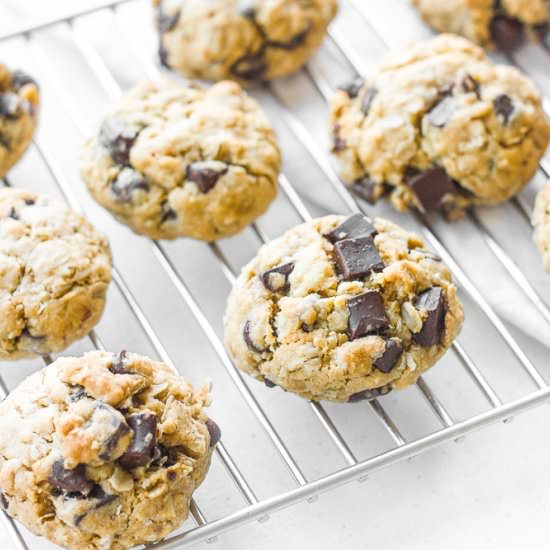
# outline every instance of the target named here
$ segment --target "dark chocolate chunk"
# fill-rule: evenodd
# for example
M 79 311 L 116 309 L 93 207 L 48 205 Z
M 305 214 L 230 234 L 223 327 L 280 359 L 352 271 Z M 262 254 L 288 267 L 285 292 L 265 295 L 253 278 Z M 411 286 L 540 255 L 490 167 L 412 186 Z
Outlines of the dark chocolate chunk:
M 346 141 L 339 136 L 340 128 L 340 124 L 334 124 L 332 133 L 333 145 L 332 152 L 336 153 L 345 150 L 346 146 Z
M 285 50 L 290 51 L 304 44 L 308 35 L 310 31 L 310 27 L 306 28 L 286 41 L 280 41 L 268 40 L 266 43 L 266 47 L 281 49 Z
M 251 323 L 250 321 L 246 321 L 246 322 L 243 329 L 243 337 L 246 344 L 248 348 L 252 351 L 256 353 L 263 353 L 265 350 L 257 348 L 252 340 L 250 333 Z
M 16 119 L 21 116 L 22 112 L 22 101 L 20 97 L 16 94 L 11 92 L 0 93 L 0 116 L 4 116 L 10 119 Z
M 106 493 L 101 486 L 96 484 L 88 496 L 88 500 L 92 500 L 93 502 L 89 509 L 86 513 L 77 515 L 74 518 L 75 525 L 78 526 L 87 515 L 91 512 L 99 509 L 109 504 L 117 499 L 116 495 Z
M 339 90 L 345 91 L 351 100 L 357 97 L 361 89 L 364 84 L 364 79 L 359 77 L 346 84 L 339 86 Z
M 2 508 L 3 509 L 7 511 L 9 506 L 9 502 L 8 500 L 2 491 L 0 491 L 0 505 Z
M 37 87 L 37 83 L 34 79 L 24 72 L 20 70 L 13 70 L 11 77 L 11 86 L 14 90 L 18 90 L 24 86 L 29 84 L 33 84 Z
M 126 350 L 122 350 L 116 359 L 108 369 L 114 374 L 131 374 L 133 371 L 127 369 L 128 352 Z
M 411 176 L 405 175 L 405 180 L 419 201 L 423 210 L 427 212 L 435 211 L 439 209 L 442 203 L 443 198 L 447 195 L 456 195 L 457 192 L 452 180 L 443 168 L 439 167 L 434 167 Z
M 422 292 L 415 298 L 414 305 L 421 313 L 423 317 L 423 325 L 421 330 L 412 336 L 413 340 L 418 344 L 422 346 L 427 347 L 440 344 L 445 330 L 445 317 L 447 308 L 446 302 L 442 288 L 438 287 L 433 287 Z
M 213 420 L 209 418 L 206 423 L 206 426 L 210 435 L 210 447 L 214 447 L 218 442 L 221 438 L 221 431 L 218 425 Z
M 463 91 L 467 93 L 470 92 L 474 93 L 479 100 L 481 98 L 480 87 L 479 82 L 475 79 L 469 74 L 467 74 L 462 81 L 462 87 Z
M 266 387 L 271 388 L 273 388 L 277 386 L 277 384 L 276 384 L 269 379 L 265 377 L 264 377 L 263 381 Z
M 177 218 L 177 214 L 171 207 L 168 202 L 169 201 L 166 201 L 161 204 L 161 213 L 160 222 L 161 226 L 165 222 L 173 220 Z
M 348 402 L 352 403 L 353 402 L 368 401 L 390 393 L 393 389 L 389 386 L 383 386 L 383 387 L 371 389 L 367 389 L 352 395 L 348 398 Z
M 524 26 L 520 20 L 504 15 L 496 15 L 490 23 L 490 33 L 493 40 L 497 47 L 504 52 L 511 52 L 522 43 L 524 36 Z
M 168 60 L 168 53 L 167 49 L 163 46 L 162 40 L 159 40 L 158 53 L 160 64 L 164 67 L 168 69 L 171 69 L 171 67 Z
M 341 224 L 333 230 L 323 236 L 332 243 L 335 243 L 342 240 L 363 237 L 374 237 L 377 233 L 376 229 L 369 219 L 367 219 L 363 214 L 357 213 L 349 217 Z
M 513 102 L 509 96 L 505 94 L 501 94 L 496 97 L 493 102 L 494 109 L 497 116 L 502 118 L 502 122 L 504 125 L 508 124 L 510 116 L 514 110 Z
M 428 112 L 428 119 L 431 125 L 438 128 L 442 128 L 449 122 L 457 108 L 456 100 L 451 96 L 446 96 L 435 104 Z
M 377 291 L 368 291 L 348 300 L 347 305 L 349 311 L 348 326 L 348 335 L 351 341 L 370 333 L 375 332 L 388 327 L 390 322 L 385 310 L 383 296 Z
M 161 4 L 157 10 L 157 24 L 159 32 L 162 33 L 168 32 L 174 28 L 178 22 L 180 17 L 180 12 L 178 11 L 171 15 L 167 14 L 163 8 Z
M 216 184 L 218 180 L 222 175 L 226 174 L 228 170 L 227 166 L 220 170 L 215 169 L 211 167 L 207 167 L 203 162 L 198 162 L 187 166 L 186 173 L 186 179 L 196 183 L 202 193 L 208 193 Z
M 237 6 L 237 13 L 243 17 L 250 20 L 255 23 L 256 13 L 257 13 L 256 8 L 253 1 L 249 0 L 241 0 Z
M 182 452 L 181 453 L 185 454 L 185 450 L 181 447 L 166 447 L 160 443 L 155 449 L 153 455 L 153 460 L 151 466 L 155 467 L 159 467 L 168 468 L 176 464 L 178 459 L 178 453 Z
M 24 199 L 24 201 L 27 206 L 31 206 L 35 204 L 35 200 L 30 198 L 28 198 Z
M 129 433 L 130 429 L 124 420 L 120 416 L 115 409 L 106 404 L 103 403 L 98 406 L 102 409 L 107 411 L 111 414 L 113 430 L 111 433 L 103 443 L 103 449 L 99 456 L 100 459 L 107 461 L 112 459 L 112 455 L 115 450 L 117 445 L 122 437 Z
M 368 87 L 365 91 L 363 96 L 361 100 L 361 110 L 366 117 L 369 112 L 373 102 L 375 98 L 378 93 L 377 89 L 373 87 Z
M 378 272 L 384 270 L 384 264 L 381 259 L 373 238 L 369 236 L 356 238 L 339 241 L 334 245 L 334 253 L 339 273 L 344 280 L 348 281 L 366 277 L 372 272 Z
M 108 150 L 111 157 L 115 163 L 124 166 L 129 166 L 129 161 L 130 151 L 138 136 L 140 131 L 139 127 L 133 124 L 128 123 L 118 118 L 109 118 L 104 120 L 101 126 L 99 138 L 100 144 Z
M 150 187 L 144 176 L 138 172 L 130 168 L 123 168 L 120 172 L 115 180 L 111 184 L 111 191 L 115 196 L 117 202 L 127 203 L 131 202 L 134 191 L 138 190 L 149 191 Z
M 87 479 L 85 466 L 83 464 L 79 464 L 75 469 L 65 469 L 63 460 L 57 460 L 53 465 L 49 478 L 50 484 L 55 488 L 69 494 L 79 494 L 85 496 L 89 494 L 93 487 L 93 483 Z
M 240 79 L 247 81 L 254 81 L 261 80 L 265 73 L 268 67 L 264 57 L 264 52 L 262 49 L 260 52 L 247 54 L 236 60 L 230 68 L 231 73 Z
M 86 392 L 84 387 L 79 385 L 76 385 L 69 398 L 71 402 L 76 402 L 88 396 Z
M 380 356 L 373 362 L 373 366 L 378 370 L 385 373 L 389 373 L 396 365 L 403 352 L 403 348 L 399 340 L 392 338 L 385 341 L 385 349 L 381 356 Z
M 290 288 L 289 276 L 295 268 L 295 262 L 290 262 L 278 266 L 263 273 L 260 276 L 261 281 L 266 289 L 272 292 L 287 292 Z
M 352 183 L 351 188 L 352 192 L 360 198 L 366 201 L 370 204 L 374 204 L 383 196 L 391 191 L 392 187 L 387 183 L 378 184 L 366 176 L 359 179 Z
M 133 438 L 131 443 L 123 455 L 119 459 L 121 465 L 127 468 L 134 468 L 146 465 L 153 460 L 157 439 L 156 431 L 157 427 L 157 417 L 153 413 L 146 412 L 129 415 L 126 419 L 128 425 L 133 433 Z
M 16 209 L 13 207 L 12 207 L 8 215 L 8 217 L 13 219 L 15 220 L 19 220 L 19 216 L 17 213 Z

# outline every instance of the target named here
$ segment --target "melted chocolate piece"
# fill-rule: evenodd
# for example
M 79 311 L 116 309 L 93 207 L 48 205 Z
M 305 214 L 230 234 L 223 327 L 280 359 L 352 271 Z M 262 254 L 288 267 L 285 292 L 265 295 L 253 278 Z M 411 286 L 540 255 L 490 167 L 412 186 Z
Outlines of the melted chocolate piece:
M 389 386 L 384 386 L 380 388 L 371 389 L 367 389 L 352 395 L 348 398 L 348 402 L 358 402 L 367 400 L 367 401 L 375 399 L 379 397 L 387 394 L 391 392 L 392 388 Z
M 368 87 L 365 91 L 361 101 L 361 110 L 365 117 L 368 116 L 371 107 L 374 100 L 378 93 L 377 89 L 373 87 Z
M 339 273 L 345 281 L 356 280 L 367 276 L 373 272 L 379 272 L 383 270 L 385 266 L 381 259 L 373 238 L 369 236 L 343 240 L 337 242 L 334 246 L 334 253 Z
M 289 276 L 295 268 L 295 262 L 290 262 L 276 267 L 265 272 L 260 275 L 260 278 L 265 288 L 272 292 L 282 292 L 286 293 L 290 288 Z
M 167 200 L 161 204 L 161 213 L 160 222 L 161 226 L 165 222 L 173 220 L 177 218 L 177 214 L 170 206 Z
M 497 15 L 492 20 L 490 24 L 490 33 L 493 40 L 497 47 L 504 52 L 511 52 L 523 42 L 524 34 L 524 25 L 517 19 L 504 15 Z
M 346 92 L 348 96 L 352 99 L 356 98 L 364 84 L 364 80 L 359 77 L 346 84 L 339 86 L 338 89 Z
M 22 113 L 22 101 L 20 97 L 16 94 L 11 92 L 5 92 L 0 94 L 0 116 L 4 116 L 9 119 L 16 119 L 20 117 Z
M 348 326 L 348 337 L 353 340 L 368 334 L 388 327 L 390 323 L 385 310 L 383 298 L 381 294 L 377 291 L 368 291 L 348 300 L 347 305 L 349 311 Z
M 227 173 L 228 169 L 226 165 L 222 170 L 217 170 L 210 167 L 206 167 L 204 163 L 198 162 L 187 166 L 186 171 L 186 179 L 196 183 L 202 193 L 206 194 L 214 187 L 221 176 Z
M 146 465 L 153 460 L 154 452 L 157 440 L 156 432 L 157 426 L 157 417 L 153 413 L 146 412 L 129 415 L 126 419 L 128 425 L 133 433 L 133 439 L 126 451 L 119 459 L 120 464 L 126 468 L 134 468 Z
M 133 193 L 137 190 L 141 190 L 146 192 L 150 190 L 150 185 L 142 174 L 130 168 L 124 168 L 120 172 L 115 180 L 111 184 L 111 191 L 115 196 L 117 202 L 127 203 L 131 202 Z
M 456 100 L 451 96 L 446 96 L 433 106 L 428 113 L 428 119 L 431 125 L 438 128 L 442 128 L 449 122 L 457 108 Z
M 445 299 L 442 288 L 438 287 L 433 287 L 422 292 L 415 298 L 414 305 L 423 315 L 424 319 L 422 329 L 417 333 L 412 335 L 413 341 L 422 346 L 427 347 L 440 344 L 445 330 L 445 317 L 447 308 Z
M 113 362 L 109 369 L 113 374 L 132 374 L 133 372 L 127 368 L 128 353 L 126 350 L 122 350 L 119 354 L 115 362 Z
M 100 131 L 99 140 L 100 144 L 108 150 L 111 157 L 114 162 L 122 166 L 127 166 L 131 163 L 129 161 L 130 151 L 141 130 L 138 126 L 126 122 L 117 118 L 108 118 L 102 123 Z
M 373 363 L 373 366 L 378 370 L 385 373 L 389 373 L 396 365 L 403 352 L 403 348 L 399 340 L 393 338 L 385 341 L 385 349 L 381 356 L 376 359 Z
M 287 50 L 290 51 L 304 44 L 305 41 L 311 29 L 308 27 L 292 37 L 287 41 L 282 41 L 268 40 L 266 43 L 266 47 L 268 47 Z
M 257 348 L 251 338 L 250 331 L 251 323 L 250 321 L 246 321 L 246 322 L 243 329 L 243 337 L 246 344 L 248 348 L 252 351 L 256 353 L 262 353 L 266 350 L 261 349 Z
M 76 402 L 84 398 L 89 397 L 84 388 L 85 387 L 79 386 L 81 385 L 78 385 L 74 386 L 74 391 L 71 393 L 69 398 L 71 402 Z
M 493 102 L 493 105 L 496 115 L 502 119 L 503 125 L 507 125 L 509 121 L 510 115 L 513 113 L 514 109 L 513 103 L 509 96 L 505 94 L 501 94 L 496 97 Z
M 474 93 L 479 100 L 481 96 L 479 81 L 478 83 L 469 73 L 464 78 L 462 82 L 462 87 L 463 91 L 467 93 L 470 92 Z
M 57 460 L 53 465 L 49 478 L 49 482 L 54 488 L 69 494 L 75 494 L 85 496 L 89 494 L 93 487 L 93 483 L 86 477 L 86 470 L 84 465 L 80 464 L 75 468 L 70 470 L 65 468 L 63 460 Z
M 265 386 L 269 388 L 273 388 L 277 386 L 277 384 L 276 384 L 269 379 L 265 377 L 264 377 L 263 381 Z
M 440 208 L 443 198 L 447 195 L 456 195 L 457 192 L 452 180 L 443 168 L 439 167 L 435 167 L 418 173 L 414 175 L 405 175 L 405 180 L 419 201 L 424 211 L 429 212 L 436 211 Z
M 90 510 L 83 514 L 76 515 L 74 518 L 74 522 L 77 527 L 87 515 L 91 512 L 99 509 L 109 504 L 117 499 L 116 495 L 106 493 L 101 486 L 96 484 L 88 496 L 88 499 L 92 499 L 96 502 L 90 508 Z
M 20 89 L 24 86 L 30 84 L 34 84 L 32 85 L 38 86 L 36 81 L 26 73 L 20 70 L 13 70 L 11 77 L 11 87 L 16 91 Z
M 256 81 L 262 79 L 268 67 L 264 57 L 264 53 L 262 49 L 259 53 L 250 53 L 243 56 L 236 60 L 230 68 L 231 73 L 235 75 L 238 78 L 247 81 Z
M 336 228 L 323 236 L 333 244 L 342 240 L 363 237 L 374 237 L 377 233 L 376 229 L 369 219 L 359 213 L 357 213 L 352 215 Z
M 210 435 L 210 447 L 214 447 L 218 443 L 221 438 L 221 431 L 218 425 L 213 420 L 209 418 L 206 422 L 206 426 Z
M 124 420 L 120 418 L 120 417 L 116 410 L 106 404 L 103 403 L 98 406 L 104 410 L 108 411 L 111 415 L 112 420 L 113 430 L 107 439 L 103 443 L 104 447 L 102 451 L 99 455 L 99 458 L 105 461 L 111 460 L 114 451 L 121 438 L 130 432 L 130 429 Z

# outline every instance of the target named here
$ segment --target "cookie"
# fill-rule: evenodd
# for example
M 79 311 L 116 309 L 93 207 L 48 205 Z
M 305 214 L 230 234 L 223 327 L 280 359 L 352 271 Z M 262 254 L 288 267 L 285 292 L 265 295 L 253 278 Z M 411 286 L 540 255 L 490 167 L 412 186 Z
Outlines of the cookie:
M 14 360 L 63 350 L 75 341 L 87 335 L 101 317 L 111 276 L 111 256 L 107 239 L 82 216 L 74 212 L 61 203 L 46 196 L 18 189 L 0 188 L 0 360 Z
M 492 64 L 481 49 L 463 38 L 450 35 L 441 35 L 436 38 L 418 43 L 386 60 L 370 78 L 349 83 L 338 91 L 331 104 L 333 151 L 339 160 L 341 177 L 358 195 L 372 203 L 389 193 L 393 206 L 402 211 L 412 206 L 423 212 L 439 211 L 449 220 L 460 218 L 469 205 L 496 205 L 516 195 L 535 173 L 550 139 L 550 122 L 543 112 L 540 95 L 531 81 L 512 67 Z
M 516 48 L 527 38 L 544 41 L 548 33 L 550 21 L 550 3 L 546 0 L 411 0 L 426 22 L 439 32 L 447 32 L 459 34 L 485 47 L 496 47 L 502 51 L 509 52 Z
M 84 146 L 81 165 L 82 176 L 94 198 L 117 218 L 137 233 L 161 240 L 185 236 L 210 241 L 238 233 L 264 212 L 276 195 L 280 161 L 280 152 L 271 126 L 256 102 L 235 83 L 226 81 L 207 88 L 191 82 L 181 85 L 164 81 L 145 83 L 129 92 L 103 121 L 97 134 L 88 140 Z
M 207 474 L 213 447 L 221 435 L 218 426 L 207 417 L 203 409 L 209 402 L 208 387 L 195 392 L 190 384 L 163 364 L 131 353 L 91 352 L 77 358 L 61 358 L 28 378 L 0 404 L 0 504 L 8 514 L 36 533 L 63 547 L 78 550 L 119 550 L 157 541 L 179 526 L 187 517 L 192 494 Z
M 550 272 L 550 180 L 538 194 L 535 203 L 532 221 L 534 228 L 534 239 L 543 259 L 543 264 L 546 271 Z
M 445 353 L 462 328 L 463 312 L 449 270 L 438 257 L 426 250 L 424 244 L 418 237 L 383 219 L 372 221 L 359 213 L 348 218 L 333 215 L 311 221 L 293 228 L 281 237 L 262 247 L 256 257 L 244 267 L 229 297 L 224 320 L 225 344 L 237 367 L 269 386 L 278 386 L 308 399 L 345 402 L 371 398 L 411 385 Z
M 209 80 L 233 79 L 242 82 L 264 81 L 291 74 L 300 68 L 320 46 L 326 34 L 326 28 L 337 12 L 337 0 L 153 0 L 156 10 L 156 18 L 160 42 L 159 53 L 161 61 L 165 66 L 176 70 L 185 76 Z
M 36 82 L 29 76 L 23 72 L 18 70 L 11 72 L 0 62 L 0 178 L 4 177 L 11 168 L 22 156 L 30 144 L 37 122 L 37 114 L 39 103 L 39 91 Z

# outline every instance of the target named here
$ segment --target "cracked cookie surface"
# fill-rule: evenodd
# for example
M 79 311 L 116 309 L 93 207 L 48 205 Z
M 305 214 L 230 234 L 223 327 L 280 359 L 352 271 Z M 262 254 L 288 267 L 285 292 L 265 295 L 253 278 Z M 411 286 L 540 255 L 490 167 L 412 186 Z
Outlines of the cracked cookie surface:
M 337 11 L 337 0 L 154 0 L 160 41 L 159 54 L 163 64 L 180 72 L 185 76 L 210 80 L 235 79 L 242 82 L 263 81 L 290 74 L 299 69 L 319 47 L 325 36 L 327 27 Z
M 10 360 L 61 351 L 77 340 L 86 336 L 101 317 L 111 276 L 111 256 L 107 239 L 84 218 L 61 203 L 46 196 L 18 189 L 0 188 L 0 360 Z
M 19 70 L 11 71 L 0 62 L 0 178 L 5 176 L 8 171 L 23 155 L 31 141 L 36 127 L 39 102 L 39 93 L 37 84 L 30 76 Z
M 440 32 L 447 32 L 459 34 L 485 47 L 496 47 L 504 51 L 511 51 L 518 46 L 527 38 L 543 41 L 547 35 L 550 23 L 550 1 L 544 0 L 411 0 L 427 23 Z
M 91 352 L 77 358 L 62 358 L 28 378 L 0 404 L 0 503 L 9 515 L 20 521 L 32 531 L 66 548 L 78 550 L 121 550 L 142 544 L 158 541 L 180 525 L 188 515 L 191 495 L 207 474 L 213 447 L 221 436 L 218 426 L 206 416 L 203 408 L 209 404 L 208 387 L 195 392 L 190 384 L 163 364 L 131 353 Z
M 257 255 L 242 271 L 228 299 L 224 322 L 226 346 L 237 367 L 269 386 L 277 386 L 311 400 L 354 401 L 376 397 L 394 389 L 402 389 L 413 383 L 444 354 L 462 328 L 463 312 L 449 270 L 438 257 L 427 251 L 418 237 L 383 219 L 372 221 L 359 214 L 347 218 L 335 215 L 317 219 L 291 229 L 281 237 L 262 247 Z
M 534 228 L 534 239 L 538 249 L 542 256 L 544 268 L 547 272 L 550 272 L 550 180 L 538 194 L 536 198 L 532 221 Z
M 530 80 L 512 67 L 492 64 L 481 49 L 463 38 L 451 35 L 442 35 L 433 39 L 417 43 L 406 51 L 390 56 L 370 78 L 351 83 L 338 91 L 331 104 L 333 151 L 339 160 L 342 180 L 367 201 L 374 202 L 389 192 L 392 204 L 401 211 L 413 206 L 422 211 L 440 211 L 449 221 L 461 217 L 466 207 L 477 204 L 493 205 L 505 201 L 518 193 L 534 174 L 550 139 L 550 123 L 542 109 L 540 95 Z
M 85 143 L 81 163 L 82 176 L 94 198 L 117 218 L 137 233 L 160 239 L 172 239 L 185 236 L 210 241 L 238 233 L 265 211 L 276 195 L 280 161 L 280 152 L 271 126 L 255 100 L 246 94 L 237 83 L 224 81 L 207 88 L 189 81 L 183 85 L 162 81 L 145 83 L 129 92 L 103 121 L 98 133 Z

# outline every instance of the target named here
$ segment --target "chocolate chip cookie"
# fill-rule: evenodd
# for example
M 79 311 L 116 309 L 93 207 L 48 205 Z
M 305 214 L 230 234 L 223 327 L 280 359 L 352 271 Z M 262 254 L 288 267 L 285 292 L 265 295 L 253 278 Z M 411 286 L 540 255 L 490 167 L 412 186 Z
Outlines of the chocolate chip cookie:
M 450 32 L 459 34 L 485 47 L 496 47 L 505 52 L 510 52 L 519 45 L 527 38 L 538 40 L 544 40 L 548 32 L 550 21 L 550 2 L 545 0 L 412 0 L 427 23 L 440 32 Z
M 331 104 L 333 151 L 340 161 L 342 179 L 359 195 L 372 203 L 388 193 L 395 208 L 403 210 L 413 206 L 423 212 L 440 211 L 449 221 L 461 217 L 465 208 L 478 204 L 492 205 L 505 201 L 520 191 L 535 173 L 550 139 L 550 122 L 543 112 L 540 95 L 530 80 L 512 67 L 492 64 L 481 49 L 461 37 L 443 34 L 436 38 L 418 43 L 406 51 L 389 57 L 370 78 L 349 83 L 338 91 Z
M 192 494 L 207 473 L 213 448 L 221 436 L 218 426 L 206 416 L 203 408 L 209 404 L 208 386 L 195 393 L 190 384 L 162 363 L 124 351 L 119 354 L 93 351 L 77 358 L 62 358 L 28 378 L 0 405 L 0 504 L 9 515 L 19 520 L 32 531 L 66 548 L 88 550 L 119 550 L 157 541 L 179 526 L 187 517 Z
M 278 386 L 308 399 L 346 402 L 372 398 L 411 385 L 446 352 L 462 327 L 463 313 L 449 270 L 438 257 L 426 250 L 424 244 L 418 237 L 383 219 L 370 220 L 359 213 L 348 218 L 334 215 L 320 218 L 296 227 L 260 249 L 257 257 L 244 267 L 229 297 L 224 322 L 226 346 L 237 367 L 269 386 Z
M 0 178 L 4 177 L 9 170 L 23 155 L 31 141 L 37 122 L 37 114 L 39 103 L 39 91 L 36 82 L 29 76 L 22 71 L 18 70 L 11 72 L 0 62 Z
M 189 82 L 183 85 L 162 81 L 142 84 L 128 93 L 102 122 L 97 134 L 87 141 L 84 147 L 81 166 L 82 176 L 94 198 L 117 218 L 138 233 L 159 239 L 173 239 L 182 235 L 208 241 L 232 235 L 240 231 L 264 212 L 276 195 L 280 161 L 280 152 L 271 126 L 258 105 L 237 83 L 225 81 L 208 88 Z
M 208 0 L 154 0 L 160 42 L 159 53 L 162 64 L 181 72 L 184 76 L 212 80 L 233 79 L 243 82 L 263 81 L 290 74 L 299 69 L 319 47 L 325 36 L 327 27 L 337 11 L 337 0 Z
M 10 360 L 61 351 L 77 340 L 86 336 L 99 320 L 104 308 L 108 286 L 111 279 L 111 256 L 107 239 L 82 216 L 74 212 L 58 201 L 23 190 L 0 188 L 0 360 Z
M 543 264 L 546 271 L 550 272 L 550 180 L 538 194 L 535 203 L 532 221 L 534 228 L 534 240 L 543 258 Z

